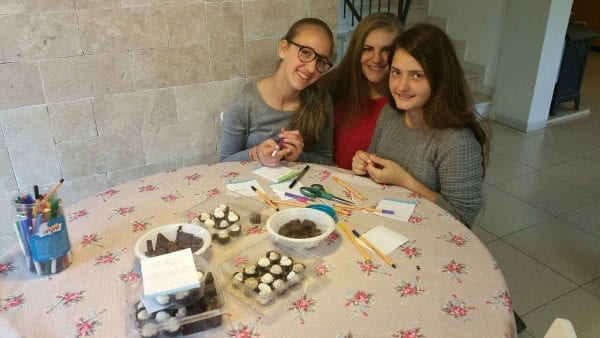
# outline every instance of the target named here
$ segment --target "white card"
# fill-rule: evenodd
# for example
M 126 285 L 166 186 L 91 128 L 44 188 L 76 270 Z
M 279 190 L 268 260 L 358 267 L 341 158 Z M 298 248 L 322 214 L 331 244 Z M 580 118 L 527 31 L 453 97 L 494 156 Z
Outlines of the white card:
M 192 251 L 190 248 L 178 251 L 154 257 L 145 258 L 140 261 L 143 280 L 144 291 L 144 295 L 149 296 L 157 296 L 167 294 L 171 294 L 188 290 L 194 288 L 200 287 L 200 284 L 194 262 Z
M 232 182 L 226 184 L 226 188 L 230 191 L 246 196 L 250 196 L 252 197 L 256 196 L 256 193 L 251 189 L 251 185 L 256 187 L 260 185 L 256 179 L 248 179 L 248 180 Z
M 416 203 L 412 201 L 408 201 L 389 198 L 383 198 L 377 206 L 377 208 L 387 210 L 391 210 L 395 213 L 391 214 L 383 213 L 376 213 L 379 215 L 386 217 L 395 219 L 404 222 L 408 222 L 413 211 L 416 206 Z
M 364 237 L 374 246 L 386 255 L 390 253 L 400 246 L 409 241 L 409 238 L 406 237 L 382 225 L 380 225 L 361 235 Z
M 254 173 L 261 176 L 266 178 L 274 182 L 281 182 L 289 179 L 294 177 L 300 171 L 291 169 L 285 166 L 279 165 L 280 166 L 271 167 L 261 166 L 253 170 Z

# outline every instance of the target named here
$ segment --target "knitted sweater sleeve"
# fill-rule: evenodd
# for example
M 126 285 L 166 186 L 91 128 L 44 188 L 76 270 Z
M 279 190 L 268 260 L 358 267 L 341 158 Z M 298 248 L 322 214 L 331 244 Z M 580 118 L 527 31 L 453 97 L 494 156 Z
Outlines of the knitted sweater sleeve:
M 482 203 L 481 190 L 483 175 L 481 147 L 470 129 L 464 128 L 457 130 L 453 130 L 444 141 L 440 143 L 434 165 L 437 169 L 440 182 L 440 190 L 436 195 L 435 203 L 459 218 L 468 226 L 471 227 L 478 213 Z

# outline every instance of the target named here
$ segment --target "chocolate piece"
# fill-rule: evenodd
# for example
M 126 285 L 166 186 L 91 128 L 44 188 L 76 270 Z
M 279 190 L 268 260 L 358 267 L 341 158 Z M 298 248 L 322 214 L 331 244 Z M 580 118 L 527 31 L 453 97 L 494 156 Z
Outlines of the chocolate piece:
M 157 248 L 165 245 L 165 244 L 170 242 L 162 233 L 158 233 L 156 240 L 155 248 Z
M 252 224 L 260 224 L 262 220 L 261 214 L 259 213 L 253 213 L 250 217 L 249 219 Z
M 316 225 L 313 221 L 306 219 L 302 221 L 298 219 L 294 219 L 284 224 L 278 231 L 280 235 L 291 238 L 297 238 L 299 239 L 315 237 L 321 234 L 322 232 Z

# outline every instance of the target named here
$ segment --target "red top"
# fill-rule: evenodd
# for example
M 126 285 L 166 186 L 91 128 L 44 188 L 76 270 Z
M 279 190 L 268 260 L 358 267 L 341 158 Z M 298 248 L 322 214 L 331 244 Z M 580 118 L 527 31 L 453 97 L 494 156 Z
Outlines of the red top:
M 367 106 L 367 114 L 352 122 L 342 129 L 337 127 L 341 120 L 345 110 L 341 104 L 334 107 L 334 124 L 335 128 L 334 139 L 334 161 L 338 167 L 348 169 L 352 169 L 352 158 L 358 150 L 367 150 L 371 141 L 379 114 L 383 106 L 388 102 L 387 97 L 384 96 L 377 99 L 369 99 Z

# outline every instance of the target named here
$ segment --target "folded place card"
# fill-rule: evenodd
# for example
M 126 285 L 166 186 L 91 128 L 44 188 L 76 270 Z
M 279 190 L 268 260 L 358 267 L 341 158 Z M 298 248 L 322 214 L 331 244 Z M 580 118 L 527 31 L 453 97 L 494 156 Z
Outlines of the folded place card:
M 271 167 L 261 166 L 253 170 L 254 173 L 261 176 L 266 178 L 274 182 L 282 182 L 290 179 L 298 175 L 300 171 L 292 169 L 284 166 L 280 165 L 279 166 Z
M 377 206 L 377 208 L 385 210 L 390 210 L 394 212 L 393 214 L 385 213 L 377 213 L 380 215 L 386 217 L 395 219 L 404 222 L 408 222 L 413 211 L 416 206 L 416 203 L 412 201 L 408 201 L 389 198 L 383 198 Z
M 249 179 L 247 180 L 239 181 L 226 183 L 226 188 L 230 191 L 246 196 L 250 196 L 252 197 L 256 196 L 256 193 L 252 190 L 251 186 L 259 186 L 258 180 L 254 179 Z
M 198 277 L 191 249 L 186 249 L 154 257 L 145 258 L 140 261 L 143 280 L 144 291 L 144 295 L 157 297 L 156 296 L 176 293 L 200 287 L 200 283 Z
M 405 243 L 410 239 L 382 225 L 380 225 L 362 234 L 362 237 L 364 237 L 374 246 L 381 252 L 386 255 L 390 253 Z

